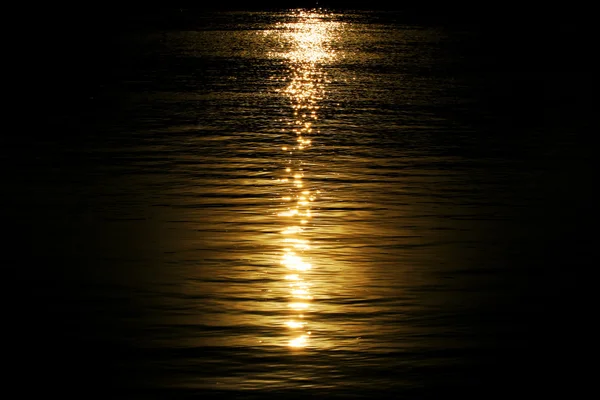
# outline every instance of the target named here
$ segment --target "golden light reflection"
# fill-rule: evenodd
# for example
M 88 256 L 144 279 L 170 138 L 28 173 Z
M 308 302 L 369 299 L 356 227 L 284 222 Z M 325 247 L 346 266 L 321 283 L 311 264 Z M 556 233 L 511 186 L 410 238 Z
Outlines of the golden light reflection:
M 289 307 L 295 310 L 305 310 L 309 308 L 309 304 L 308 303 L 298 302 L 292 302 L 294 303 L 289 303 L 288 306 Z
M 307 344 L 308 335 L 302 335 L 300 336 L 295 338 L 291 340 L 290 339 L 289 345 L 292 347 L 305 347 Z
M 294 298 L 306 299 L 308 300 L 312 299 L 312 296 L 309 295 L 309 291 L 305 289 L 292 289 L 291 292 Z
M 294 329 L 303 328 L 305 324 L 302 322 L 295 321 L 291 320 L 292 321 L 287 321 L 286 324 L 289 328 Z
M 310 273 L 313 267 L 309 253 L 311 248 L 309 235 L 312 216 L 311 207 L 320 192 L 311 186 L 309 174 L 303 161 L 305 152 L 313 145 L 312 137 L 319 134 L 318 119 L 319 103 L 324 99 L 327 77 L 322 66 L 335 60 L 336 54 L 332 46 L 333 41 L 340 35 L 341 23 L 333 21 L 330 15 L 320 10 L 298 10 L 289 15 L 291 22 L 278 24 L 276 31 L 282 48 L 287 49 L 285 53 L 279 54 L 285 61 L 289 71 L 286 85 L 280 92 L 290 100 L 290 117 L 282 131 L 290 136 L 288 143 L 280 146 L 285 155 L 285 163 L 278 181 L 281 185 L 281 209 L 276 212 L 283 226 L 281 230 L 281 258 L 280 263 L 286 270 L 285 278 L 289 287 L 289 297 L 288 308 L 291 313 L 289 319 L 285 324 L 293 336 L 288 343 L 291 348 L 306 348 L 311 332 L 307 330 L 309 323 L 304 317 L 312 308 L 313 297 L 310 292 Z

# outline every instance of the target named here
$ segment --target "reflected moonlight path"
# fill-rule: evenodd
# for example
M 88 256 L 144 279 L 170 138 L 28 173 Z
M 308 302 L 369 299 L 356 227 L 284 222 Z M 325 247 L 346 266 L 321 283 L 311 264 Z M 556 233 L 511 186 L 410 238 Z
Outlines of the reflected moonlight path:
M 314 261 L 311 256 L 310 230 L 312 225 L 311 203 L 316 199 L 321 190 L 306 183 L 311 174 L 307 167 L 306 154 L 310 149 L 313 137 L 319 134 L 318 123 L 319 104 L 324 98 L 327 78 L 321 67 L 324 63 L 331 62 L 336 54 L 327 46 L 339 34 L 340 24 L 326 20 L 326 15 L 316 12 L 300 11 L 293 14 L 295 21 L 280 24 L 281 35 L 280 40 L 289 51 L 283 55 L 289 71 L 287 79 L 289 83 L 280 93 L 289 98 L 293 114 L 282 129 L 283 133 L 291 133 L 290 143 L 281 147 L 281 151 L 285 153 L 285 161 L 278 182 L 281 186 L 281 197 L 277 214 L 281 219 L 281 265 L 285 270 L 285 284 L 288 288 L 289 308 L 290 314 L 285 323 L 290 332 L 289 346 L 296 348 L 308 346 L 311 334 L 310 325 L 310 311 L 314 307 L 311 292 L 311 272 Z
M 548 52 L 549 62 L 526 66 L 520 56 L 530 53 L 532 43 L 548 49 L 572 47 L 580 39 L 556 41 L 506 31 L 507 21 L 496 25 L 497 48 L 474 26 L 441 27 L 394 11 L 195 11 L 177 10 L 176 14 L 141 20 L 107 39 L 101 31 L 88 60 L 101 63 L 89 70 L 72 38 L 83 44 L 86 35 L 63 26 L 60 43 L 39 30 L 44 46 L 23 41 L 36 74 L 31 81 L 54 80 L 50 86 L 15 82 L 36 123 L 9 132 L 0 159 L 7 161 L 2 200 L 8 223 L 5 267 L 11 276 L 10 312 L 6 324 L 10 345 L 8 369 L 16 389 L 60 393 L 61 397 L 79 399 L 91 390 L 107 399 L 189 398 L 286 399 L 474 398 L 558 394 L 557 385 L 572 399 L 590 368 L 578 360 L 592 348 L 582 339 L 591 320 L 585 291 L 578 283 L 588 278 L 594 247 L 582 221 L 592 221 L 592 146 L 583 146 L 590 129 L 575 133 L 572 122 L 588 114 L 589 99 L 571 96 L 561 87 L 592 86 L 581 68 L 562 53 Z M 566 74 L 551 70 L 562 62 L 578 66 Z M 22 30 L 31 34 L 32 20 Z

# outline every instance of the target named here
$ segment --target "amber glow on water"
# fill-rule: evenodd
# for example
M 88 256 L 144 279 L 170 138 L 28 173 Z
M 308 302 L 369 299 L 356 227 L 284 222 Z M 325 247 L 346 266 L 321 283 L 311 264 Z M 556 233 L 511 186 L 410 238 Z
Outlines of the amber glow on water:
M 309 338 L 310 314 L 306 314 L 319 305 L 312 303 L 313 297 L 310 292 L 311 280 L 310 272 L 316 267 L 310 253 L 311 247 L 309 230 L 312 223 L 311 204 L 317 200 L 318 188 L 313 187 L 305 181 L 310 177 L 310 172 L 305 166 L 305 152 L 310 151 L 314 139 L 319 133 L 318 114 L 321 102 L 325 96 L 327 77 L 321 66 L 335 59 L 335 53 L 330 47 L 331 42 L 339 36 L 341 27 L 339 23 L 327 20 L 327 15 L 316 11 L 298 11 L 293 13 L 294 22 L 280 24 L 280 31 L 278 39 L 289 51 L 282 55 L 289 72 L 287 84 L 279 93 L 288 98 L 291 109 L 291 116 L 286 122 L 282 132 L 289 134 L 289 142 L 280 148 L 287 155 L 278 181 L 281 185 L 281 202 L 276 213 L 282 225 L 280 242 L 281 248 L 280 265 L 285 271 L 285 284 L 288 288 L 290 314 L 285 324 L 289 331 L 290 337 L 287 344 L 292 348 L 304 348 L 309 346 Z
M 42 53 L 20 48 L 39 73 L 15 83 L 24 100 L 35 99 L 36 126 L 6 133 L 0 155 L 9 170 L 3 181 L 3 207 L 11 254 L 11 314 L 5 329 L 20 351 L 7 364 L 19 387 L 59 390 L 71 397 L 89 388 L 136 398 L 155 392 L 171 398 L 199 395 L 270 399 L 309 396 L 327 398 L 480 398 L 482 393 L 539 395 L 561 392 L 576 397 L 588 368 L 577 359 L 594 344 L 580 340 L 591 320 L 589 292 L 580 285 L 590 273 L 593 172 L 587 125 L 592 74 L 559 49 L 577 49 L 581 38 L 561 42 L 544 27 L 526 35 L 503 17 L 495 28 L 440 17 L 439 10 L 421 21 L 415 13 L 369 10 L 208 11 L 204 8 L 124 14 L 109 32 L 71 25 L 43 39 Z M 91 46 L 73 48 L 66 39 L 74 32 Z M 40 20 L 26 14 L 29 25 L 10 34 L 31 33 Z M 45 14 L 43 30 L 58 22 Z M 535 54 L 548 56 L 529 64 Z

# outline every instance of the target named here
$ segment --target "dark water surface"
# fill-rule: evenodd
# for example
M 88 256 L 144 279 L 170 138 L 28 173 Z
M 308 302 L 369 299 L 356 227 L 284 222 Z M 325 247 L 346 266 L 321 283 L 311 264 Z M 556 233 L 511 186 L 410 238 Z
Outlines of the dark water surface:
M 494 397 L 499 394 L 538 394 L 579 388 L 582 320 L 586 319 L 579 282 L 592 269 L 591 208 L 593 181 L 591 150 L 585 143 L 586 89 L 590 73 L 547 51 L 550 45 L 513 33 L 504 41 L 501 33 L 407 22 L 392 12 L 277 11 L 200 13 L 182 23 L 125 30 L 61 64 L 38 60 L 47 73 L 30 116 L 0 152 L 5 165 L 3 205 L 14 244 L 4 250 L 17 256 L 4 267 L 17 274 L 11 317 L 5 328 L 17 334 L 12 370 L 21 389 L 82 398 L 105 392 L 104 398 L 176 398 L 180 396 L 232 395 L 238 398 L 308 396 L 351 398 L 454 396 Z

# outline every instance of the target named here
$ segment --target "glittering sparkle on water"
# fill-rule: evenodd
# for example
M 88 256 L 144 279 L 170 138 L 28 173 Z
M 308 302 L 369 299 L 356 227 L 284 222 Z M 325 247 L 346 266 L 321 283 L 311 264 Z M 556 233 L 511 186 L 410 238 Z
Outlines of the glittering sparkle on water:
M 312 11 L 299 10 L 291 13 L 289 22 L 278 24 L 277 29 L 265 34 L 275 34 L 285 52 L 272 55 L 285 61 L 289 73 L 286 86 L 277 91 L 289 100 L 290 108 L 290 117 L 287 121 L 283 120 L 282 132 L 289 134 L 289 142 L 280 146 L 286 160 L 281 175 L 277 180 L 281 190 L 280 201 L 276 214 L 280 219 L 282 226 L 280 233 L 281 254 L 280 264 L 288 273 L 284 276 L 289 288 L 289 319 L 285 324 L 293 336 L 288 343 L 291 348 L 307 348 L 310 333 L 306 330 L 309 324 L 309 315 L 304 314 L 313 309 L 310 280 L 314 261 L 311 256 L 310 229 L 313 216 L 311 210 L 314 202 L 318 202 L 318 191 L 310 182 L 310 172 L 304 163 L 304 154 L 311 149 L 315 137 L 320 134 L 318 121 L 320 105 L 325 96 L 325 89 L 328 79 L 323 66 L 335 60 L 337 55 L 331 44 L 340 36 L 342 26 L 341 22 L 334 22 L 326 12 L 316 10 Z

